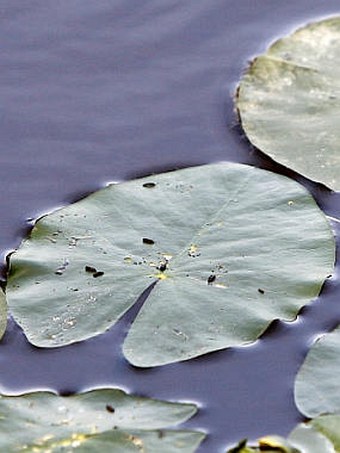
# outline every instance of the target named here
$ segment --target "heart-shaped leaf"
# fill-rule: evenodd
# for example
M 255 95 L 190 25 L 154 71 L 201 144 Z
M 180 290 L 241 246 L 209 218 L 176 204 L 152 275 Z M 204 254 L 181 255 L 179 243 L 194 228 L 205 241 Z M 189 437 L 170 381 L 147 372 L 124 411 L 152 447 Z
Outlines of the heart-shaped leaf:
M 30 236 L 11 257 L 7 293 L 8 303 L 16 320 L 23 328 L 30 341 L 39 346 L 58 346 L 88 338 L 109 328 L 134 304 L 138 296 L 153 282 L 157 282 L 131 328 L 124 345 L 125 355 L 134 365 L 147 367 L 188 359 L 211 351 L 256 340 L 274 318 L 294 319 L 299 309 L 317 295 L 326 276 L 332 272 L 334 260 L 334 239 L 327 221 L 307 191 L 297 183 L 282 176 L 240 164 L 215 164 L 168 173 L 110 186 L 81 201 L 44 217 L 37 222 Z
M 318 340 L 313 346 L 309 352 L 298 374 L 295 384 L 295 399 L 299 410 L 307 416 L 312 418 L 324 413 L 336 413 L 340 414 L 340 382 L 339 378 L 340 372 L 340 326 L 331 333 L 325 335 Z
M 172 403 L 127 395 L 119 389 L 104 389 L 77 395 L 64 397 L 45 392 L 38 392 L 16 397 L 0 397 L 0 450 L 9 453 L 21 451 L 36 452 L 56 452 L 65 451 L 114 453 L 162 453 L 193 453 L 204 438 L 204 434 L 198 432 L 169 430 L 165 429 L 189 419 L 196 411 L 196 407 L 191 404 Z
M 255 59 L 246 72 L 239 86 L 237 98 L 237 105 L 243 129 L 251 142 L 261 150 L 280 163 L 302 174 L 308 178 L 322 183 L 334 190 L 340 191 L 340 131 L 338 118 L 340 113 L 340 16 L 311 24 L 274 43 L 265 54 Z

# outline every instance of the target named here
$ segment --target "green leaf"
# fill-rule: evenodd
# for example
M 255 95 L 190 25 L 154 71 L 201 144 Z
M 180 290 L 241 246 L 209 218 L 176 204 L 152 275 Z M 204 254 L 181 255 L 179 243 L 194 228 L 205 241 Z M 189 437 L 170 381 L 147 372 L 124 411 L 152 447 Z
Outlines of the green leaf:
M 196 412 L 196 407 L 191 404 L 172 403 L 138 397 L 130 396 L 119 390 L 113 389 L 103 389 L 73 396 L 61 397 L 45 392 L 38 392 L 16 397 L 0 397 L 0 450 L 9 453 L 18 451 L 37 452 L 79 452 L 89 452 L 146 453 L 173 453 L 178 452 L 193 453 L 205 436 L 201 433 L 186 431 L 172 431 L 163 429 L 187 420 Z
M 318 340 L 312 347 L 299 371 L 295 384 L 295 399 L 299 410 L 307 416 L 311 418 L 327 413 L 340 413 L 340 383 L 339 379 L 340 371 L 340 325 L 333 332 L 325 335 Z
M 7 307 L 6 298 L 2 290 L 0 288 L 0 339 L 2 338 L 6 330 L 7 322 Z
M 103 332 L 114 324 L 135 302 L 138 296 L 153 282 L 157 282 L 133 324 L 124 345 L 124 353 L 132 364 L 143 367 L 159 365 L 187 359 L 212 351 L 253 341 L 262 334 L 273 319 L 293 320 L 301 307 L 317 295 L 326 276 L 332 272 L 334 261 L 334 239 L 327 220 L 304 188 L 288 178 L 248 166 L 224 163 L 177 171 L 110 186 L 81 201 L 44 217 L 37 222 L 30 236 L 11 257 L 7 293 L 8 303 L 15 318 L 33 344 L 48 347 L 58 346 L 82 340 Z
M 299 452 L 304 453 L 334 453 L 340 450 L 335 450 L 335 446 L 328 437 L 321 432 L 315 427 L 313 425 L 313 421 L 308 423 L 300 424 L 295 428 L 289 436 L 289 441 L 297 448 Z M 339 424 L 338 427 L 340 428 Z
M 228 451 L 228 453 L 254 453 L 262 451 L 273 453 L 340 453 L 340 416 L 331 415 L 333 416 L 321 416 L 306 423 L 299 424 L 290 434 L 287 439 L 277 436 L 267 436 L 259 439 L 257 445 L 249 446 L 243 441 L 236 447 Z
M 294 33 L 275 42 L 266 53 L 255 59 L 246 72 L 240 84 L 236 102 L 243 128 L 248 138 L 254 145 L 284 166 L 289 167 L 308 178 L 323 183 L 335 191 L 340 191 L 340 157 L 339 153 L 340 133 L 338 122 L 340 111 L 340 45 L 340 16 L 314 23 L 298 30 Z
M 324 436 L 331 441 L 334 446 L 336 452 L 340 452 L 340 415 L 324 415 L 314 419 L 310 422 L 314 429 L 319 432 Z

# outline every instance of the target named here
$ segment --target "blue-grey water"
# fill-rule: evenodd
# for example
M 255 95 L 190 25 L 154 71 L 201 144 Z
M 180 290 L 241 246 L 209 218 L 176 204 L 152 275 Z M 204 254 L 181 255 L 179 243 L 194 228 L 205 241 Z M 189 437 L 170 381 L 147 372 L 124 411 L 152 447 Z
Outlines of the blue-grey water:
M 67 204 L 111 181 L 120 181 L 155 172 L 223 160 L 243 162 L 285 172 L 251 148 L 242 135 L 233 108 L 233 97 L 236 85 L 248 61 L 280 36 L 309 21 L 339 12 L 339 1 L 285 0 L 95 0 L 2 0 L 0 7 L 0 135 L 0 191 L 1 195 L 0 248 L 3 257 L 20 243 L 33 219 L 60 206 Z M 121 355 L 120 345 L 129 321 L 128 317 L 106 334 L 79 344 L 52 350 L 33 348 L 12 320 L 0 347 L 0 388 L 4 393 L 17 394 L 28 390 L 51 389 L 65 394 L 101 386 L 119 386 L 131 392 L 164 399 L 196 401 L 200 406 L 200 413 L 185 426 L 206 430 L 208 434 L 198 453 L 219 453 L 241 438 L 253 438 L 268 433 L 287 434 L 302 417 L 294 406 L 293 391 L 294 377 L 315 336 L 331 328 L 340 321 L 340 294 L 339 279 L 337 275 L 326 283 L 321 296 L 303 311 L 295 323 L 276 322 L 262 338 L 252 346 L 214 353 L 192 361 L 148 370 L 139 370 L 130 366 Z M 340 197 L 294 174 L 287 172 L 311 190 L 320 206 L 330 215 L 340 216 Z

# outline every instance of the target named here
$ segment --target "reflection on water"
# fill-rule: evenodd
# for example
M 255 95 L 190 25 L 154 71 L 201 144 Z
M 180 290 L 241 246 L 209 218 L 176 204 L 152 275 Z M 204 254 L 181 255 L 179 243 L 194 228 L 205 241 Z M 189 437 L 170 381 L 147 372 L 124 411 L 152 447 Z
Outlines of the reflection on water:
M 0 247 L 3 256 L 20 242 L 28 219 L 67 203 L 109 181 L 123 180 L 157 171 L 223 160 L 243 162 L 273 168 L 272 164 L 252 149 L 240 134 L 233 110 L 232 94 L 242 71 L 250 58 L 261 51 L 274 39 L 306 21 L 338 11 L 338 0 L 324 2 L 264 0 L 150 1 L 99 0 L 95 2 L 36 0 L 30 2 L 3 0 L 0 18 L 1 52 L 0 95 L 1 140 L 0 147 L 0 179 L 2 202 Z M 245 436 L 252 438 L 267 432 L 287 433 L 300 417 L 293 403 L 293 379 L 298 368 L 314 336 L 332 327 L 340 317 L 337 300 L 340 293 L 338 278 L 327 280 L 322 297 L 305 309 L 297 322 L 289 324 L 279 322 L 254 346 L 215 353 L 187 363 L 140 371 L 129 366 L 121 355 L 119 345 L 127 327 L 131 313 L 116 327 L 106 334 L 83 343 L 59 349 L 43 350 L 30 346 L 12 321 L 0 348 L 0 385 L 5 392 L 16 393 L 30 389 L 53 389 L 66 393 L 95 387 L 116 385 L 137 393 L 163 398 L 198 401 L 201 413 L 186 425 L 202 428 L 211 434 L 199 452 L 214 452 Z M 290 172 L 311 190 L 321 207 L 333 216 L 340 215 L 340 198 Z

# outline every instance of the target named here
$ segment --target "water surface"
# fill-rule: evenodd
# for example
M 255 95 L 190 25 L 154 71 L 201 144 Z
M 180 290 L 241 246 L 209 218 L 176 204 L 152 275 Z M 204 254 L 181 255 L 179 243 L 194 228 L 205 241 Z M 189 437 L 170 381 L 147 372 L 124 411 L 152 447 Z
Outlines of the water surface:
M 3 257 L 19 244 L 33 218 L 71 202 L 111 181 L 120 181 L 155 172 L 225 160 L 247 163 L 285 173 L 250 147 L 239 130 L 233 108 L 233 96 L 237 82 L 250 59 L 265 49 L 269 43 L 301 24 L 339 12 L 339 0 L 321 2 L 281 0 L 162 0 L 128 1 L 34 0 L 2 0 L 0 16 L 1 23 L 0 122 L 0 184 L 2 207 L 0 223 L 0 248 Z M 185 363 L 141 371 L 130 366 L 121 355 L 120 344 L 129 323 L 128 317 L 106 334 L 79 344 L 53 350 L 37 349 L 28 344 L 19 328 L 11 320 L 4 340 L 0 345 L 0 386 L 3 392 L 15 394 L 28 390 L 47 389 L 67 393 L 103 386 L 118 386 L 139 394 L 174 400 L 193 400 L 201 406 L 200 414 L 186 425 L 203 429 L 210 434 L 199 449 L 200 453 L 224 452 L 226 446 L 244 437 L 254 438 L 267 433 L 287 434 L 301 418 L 293 402 L 293 384 L 295 375 L 313 339 L 340 321 L 338 302 L 340 295 L 338 275 L 326 282 L 322 296 L 305 309 L 295 323 L 276 322 L 263 338 L 252 346 L 219 352 Z M 340 197 L 292 173 L 288 173 L 312 191 L 321 207 L 332 216 L 340 216 Z

